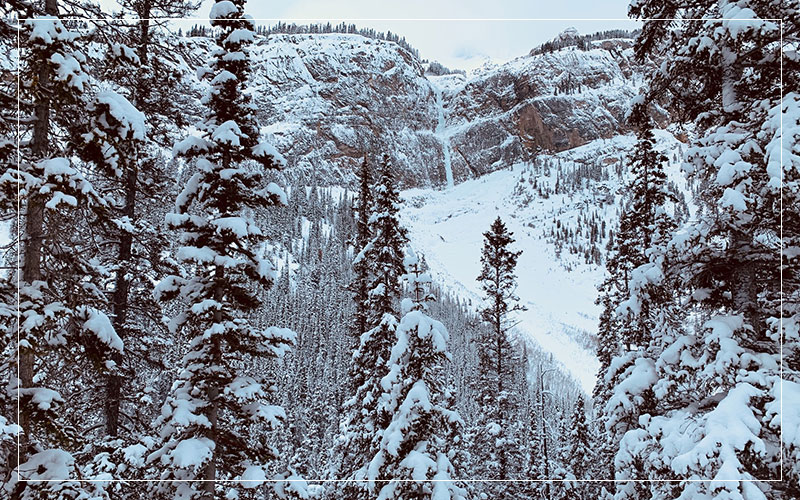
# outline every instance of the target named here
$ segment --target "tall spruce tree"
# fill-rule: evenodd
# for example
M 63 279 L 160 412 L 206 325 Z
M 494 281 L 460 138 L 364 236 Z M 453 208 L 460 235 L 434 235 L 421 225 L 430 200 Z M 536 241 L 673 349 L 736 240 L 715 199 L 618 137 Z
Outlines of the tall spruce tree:
M 217 479 L 264 479 L 266 463 L 275 458 L 275 451 L 258 431 L 265 425 L 273 429 L 285 419 L 284 409 L 266 402 L 273 382 L 261 371 L 247 369 L 257 358 L 281 356 L 295 340 L 294 331 L 272 326 L 264 328 L 251 321 L 251 313 L 263 303 L 258 288 L 268 288 L 276 276 L 273 264 L 263 256 L 264 233 L 252 216 L 256 208 L 286 203 L 286 194 L 274 183 L 265 184 L 262 170 L 279 168 L 285 161 L 269 143 L 259 142 L 259 131 L 250 97 L 245 88 L 250 70 L 246 46 L 253 41 L 254 22 L 244 14 L 244 1 L 221 0 L 212 7 L 210 16 L 218 47 L 208 72 L 212 82 L 206 98 L 207 115 L 197 126 L 202 136 L 188 136 L 174 147 L 176 154 L 196 159 L 196 170 L 177 199 L 175 212 L 167 216 L 167 224 L 180 233 L 176 258 L 185 265 L 186 275 L 167 277 L 155 290 L 160 300 L 180 299 L 185 308 L 172 321 L 172 328 L 180 329 L 189 344 L 178 375 L 158 422 L 163 445 L 148 457 L 148 462 L 158 461 L 162 479 L 205 479 L 203 483 L 183 482 L 171 483 L 180 497 L 217 497 Z
M 20 59 L 19 126 L 15 133 L 20 148 L 4 156 L 5 168 L 0 180 L 0 204 L 15 211 L 20 208 L 20 266 L 15 273 L 4 273 L 2 287 L 7 290 L 19 278 L 19 294 L 2 294 L 14 302 L 0 306 L 4 346 L 0 369 L 10 382 L 0 398 L 5 410 L 19 406 L 19 449 L 2 461 L 18 471 L 5 475 L 11 480 L 3 487 L 6 494 L 22 498 L 60 494 L 85 495 L 102 494 L 102 485 L 71 482 L 80 466 L 75 454 L 90 442 L 90 414 L 76 415 L 86 401 L 84 385 L 91 382 L 112 353 L 125 349 L 107 316 L 108 302 L 103 286 L 109 271 L 95 258 L 97 242 L 91 235 L 93 225 L 107 217 L 108 201 L 94 186 L 91 167 L 75 161 L 78 149 L 72 138 L 79 133 L 75 126 L 88 120 L 86 112 L 95 95 L 85 54 L 81 48 L 82 34 L 67 27 L 61 20 L 58 2 L 49 0 L 42 6 L 15 4 L 11 9 L 26 20 L 19 26 Z M 27 482 L 28 479 L 61 479 L 65 482 Z M 8 17 L 1 24 L 9 26 Z M 75 231 L 62 231 L 69 226 Z
M 380 177 L 374 188 L 374 207 L 368 223 L 372 228 L 373 238 L 364 251 L 364 255 L 373 267 L 373 276 L 370 285 L 368 304 L 371 316 L 369 320 L 371 325 L 378 325 L 386 314 L 397 316 L 399 295 L 402 289 L 401 278 L 405 272 L 403 261 L 405 247 L 408 240 L 406 229 L 400 225 L 398 215 L 401 205 L 397 183 L 393 173 L 393 168 L 388 155 L 384 155 L 381 164 Z M 377 355 L 381 355 L 384 350 L 378 350 Z
M 359 173 L 359 186 L 356 210 L 356 229 L 355 248 L 359 253 L 365 249 L 372 239 L 372 234 L 370 224 L 370 218 L 373 210 L 372 177 L 366 155 L 365 154 Z M 362 334 L 368 330 L 369 308 L 368 310 L 370 272 L 369 261 L 363 257 L 355 261 L 353 265 L 354 277 L 351 285 L 356 307 L 354 326 L 356 338 L 360 338 Z
M 641 276 L 649 262 L 658 262 L 650 266 L 662 265 L 666 235 L 676 226 L 672 217 L 667 211 L 667 202 L 673 200 L 667 189 L 665 167 L 668 158 L 655 150 L 654 136 L 645 106 L 638 104 L 633 107 L 630 120 L 633 125 L 638 127 L 636 144 L 629 156 L 631 174 L 617 233 L 607 261 L 608 276 L 599 289 L 601 294 L 598 301 L 603 307 L 598 333 L 598 354 L 601 364 L 595 391 L 595 406 L 598 410 L 598 420 L 605 428 L 595 438 L 601 451 L 595 464 L 596 476 L 603 478 L 615 475 L 614 454 L 625 432 L 636 425 L 639 415 L 652 404 L 652 394 L 647 391 L 632 396 L 628 401 L 613 397 L 613 387 L 631 376 L 639 376 L 648 365 L 640 359 L 659 318 L 656 302 L 665 303 L 670 301 L 669 291 L 662 285 L 642 284 Z M 631 308 L 628 300 L 634 288 L 642 299 Z M 641 488 L 641 484 L 633 484 L 633 488 Z M 627 478 L 643 479 L 635 475 Z
M 166 180 L 170 178 L 161 151 L 171 139 L 173 126 L 180 125 L 181 110 L 177 74 L 166 61 L 164 46 L 169 43 L 158 19 L 184 17 L 197 8 L 198 3 L 184 0 L 163 0 L 155 1 L 121 0 L 119 4 L 125 13 L 139 19 L 130 25 L 119 20 L 94 19 L 108 44 L 108 55 L 99 71 L 101 77 L 119 84 L 126 92 L 126 100 L 145 116 L 148 126 L 144 137 L 139 137 L 137 143 L 119 135 L 116 141 L 105 132 L 106 126 L 116 122 L 109 102 L 100 102 L 94 106 L 95 120 L 88 124 L 83 155 L 105 165 L 110 186 L 106 188 L 114 199 L 116 223 L 107 232 L 108 239 L 118 241 L 117 248 L 109 257 L 115 270 L 111 304 L 112 323 L 119 337 L 131 340 L 127 354 L 116 353 L 113 358 L 115 366 L 107 375 L 104 401 L 105 431 L 112 438 L 118 435 L 122 416 L 133 422 L 134 408 L 123 409 L 126 384 L 134 386 L 137 367 L 134 358 L 148 358 L 144 353 L 149 347 L 149 332 L 156 328 L 161 314 L 160 307 L 152 298 L 152 282 L 161 279 L 164 275 L 159 257 L 165 246 L 164 238 L 152 221 L 154 212 L 162 216 L 162 202 L 167 192 Z
M 367 498 L 368 492 L 367 484 L 360 482 L 366 479 L 368 466 L 377 451 L 379 443 L 379 433 L 388 424 L 390 415 L 379 406 L 379 398 L 383 392 L 381 381 L 387 367 L 398 322 L 398 303 L 402 287 L 401 278 L 405 272 L 403 261 L 407 238 L 406 231 L 400 224 L 398 218 L 400 199 L 389 158 L 385 155 L 381 163 L 380 177 L 374 188 L 374 211 L 369 220 L 373 237 L 356 258 L 354 265 L 364 259 L 373 271 L 366 304 L 370 315 L 367 320 L 371 328 L 361 335 L 359 346 L 353 356 L 353 373 L 358 373 L 360 383 L 353 397 L 344 404 L 348 415 L 343 435 L 344 447 L 348 452 L 343 465 L 343 478 L 357 480 L 343 483 L 343 495 L 347 498 Z
M 365 255 L 365 251 L 372 239 L 372 228 L 369 223 L 373 209 L 372 177 L 366 154 L 358 174 L 359 186 L 358 195 L 355 201 L 355 234 L 354 247 L 356 255 L 352 265 L 353 271 L 353 277 L 349 287 L 355 305 L 352 326 L 353 339 L 348 346 L 352 352 L 358 351 L 362 335 L 369 330 L 368 324 L 371 316 L 368 302 L 372 271 L 369 261 Z M 348 367 L 349 375 L 344 394 L 351 395 L 362 385 L 365 379 L 365 374 L 359 364 L 353 363 Z M 340 436 L 335 452 L 337 467 L 331 470 L 335 478 L 343 472 L 340 465 L 349 461 L 347 457 L 353 450 L 348 450 L 349 436 Z M 358 488 L 363 485 L 349 485 Z
M 525 310 L 525 307 L 519 304 L 516 294 L 516 280 L 515 269 L 518 257 L 523 251 L 512 251 L 509 247 L 514 241 L 502 220 L 498 217 L 492 224 L 489 231 L 484 233 L 485 239 L 481 257 L 481 273 L 477 278 L 485 295 L 485 304 L 480 311 L 482 319 L 488 324 L 490 333 L 481 344 L 482 364 L 487 374 L 492 373 L 491 377 L 498 395 L 504 392 L 504 384 L 509 376 L 507 360 L 513 356 L 514 352 L 508 333 L 515 323 L 511 315 L 515 312 Z
M 85 131 L 80 137 L 80 156 L 96 164 L 96 184 L 108 201 L 108 209 L 103 219 L 93 224 L 93 229 L 107 241 L 120 243 L 114 251 L 101 253 L 94 258 L 105 263 L 114 273 L 114 290 L 109 294 L 111 325 L 120 339 L 124 339 L 127 319 L 128 296 L 131 280 L 144 288 L 139 302 L 142 315 L 147 311 L 151 326 L 161 315 L 161 309 L 152 298 L 152 283 L 148 280 L 156 277 L 153 260 L 158 261 L 158 250 L 164 248 L 164 238 L 157 237 L 155 228 L 137 219 L 134 211 L 135 179 L 132 173 L 137 171 L 137 156 L 143 149 L 147 136 L 146 118 L 125 96 L 113 91 L 102 91 L 93 96 L 87 107 L 89 114 Z M 106 395 L 103 406 L 106 423 L 106 434 L 116 437 L 119 424 L 120 389 L 124 375 L 123 361 L 128 353 L 121 350 L 110 352 L 99 346 L 88 351 L 99 362 L 108 357 L 109 362 L 103 364 L 102 375 L 107 376 Z M 137 266 L 129 266 L 133 237 L 137 227 L 149 236 L 150 250 Z M 116 388 L 116 392 L 108 392 L 110 384 Z M 116 207 L 127 207 L 120 210 Z
M 648 262 L 655 262 L 663 259 L 665 239 L 676 226 L 674 219 L 667 211 L 667 203 L 676 201 L 667 189 L 665 168 L 668 160 L 665 155 L 655 150 L 655 141 L 651 122 L 643 106 L 634 106 L 631 121 L 638 127 L 636 144 L 629 157 L 632 179 L 628 186 L 627 196 L 628 210 L 621 216 L 620 229 L 617 234 L 615 258 L 618 265 L 625 269 L 626 274 L 624 284 L 617 276 L 617 291 L 620 299 L 626 298 L 630 292 L 633 270 Z M 649 310 L 653 300 L 657 300 L 655 288 L 651 287 L 647 290 L 653 295 L 646 301 L 640 301 L 634 314 L 624 314 L 625 318 L 618 326 L 623 345 L 628 350 L 634 350 L 648 341 L 648 334 L 655 326 Z
M 521 251 L 513 251 L 510 247 L 514 240 L 499 216 L 484 235 L 485 239 L 481 257 L 481 272 L 478 279 L 485 294 L 484 304 L 480 310 L 481 317 L 487 326 L 480 332 L 478 340 L 478 351 L 480 363 L 480 378 L 478 395 L 484 416 L 475 433 L 476 438 L 487 442 L 482 448 L 484 453 L 490 454 L 484 459 L 485 477 L 491 479 L 512 479 L 521 464 L 521 432 L 514 416 L 517 411 L 519 403 L 511 385 L 518 367 L 519 356 L 508 332 L 514 325 L 514 313 L 526 309 L 517 302 L 515 268 Z

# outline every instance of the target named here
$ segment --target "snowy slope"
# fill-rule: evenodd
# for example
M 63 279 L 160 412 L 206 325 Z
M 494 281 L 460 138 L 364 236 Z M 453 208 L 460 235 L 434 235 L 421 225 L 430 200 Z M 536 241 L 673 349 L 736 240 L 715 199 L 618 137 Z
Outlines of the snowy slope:
M 480 271 L 480 257 L 484 233 L 496 216 L 500 216 L 514 234 L 516 248 L 523 251 L 518 263 L 518 295 L 528 310 L 519 316 L 518 333 L 554 355 L 554 359 L 562 363 L 587 392 L 591 392 L 599 364 L 593 352 L 599 311 L 594 303 L 597 285 L 603 278 L 603 266 L 559 249 L 548 233 L 555 219 L 566 228 L 590 213 L 596 213 L 612 228 L 616 223 L 618 202 L 622 195 L 626 175 L 623 154 L 636 140 L 629 134 L 608 140 L 597 140 L 583 146 L 541 159 L 540 163 L 561 164 L 562 175 L 585 162 L 594 162 L 609 171 L 609 180 L 588 180 L 579 188 L 545 198 L 531 191 L 529 179 L 535 170 L 531 164 L 519 164 L 442 190 L 413 189 L 403 192 L 405 202 L 401 217 L 415 248 L 424 255 L 436 280 L 477 307 L 480 302 L 480 290 L 476 278 Z M 660 130 L 657 134 L 658 149 L 671 153 L 677 150 L 679 143 L 671 134 Z M 554 185 L 558 169 L 552 167 L 549 177 L 540 172 L 537 184 Z M 670 178 L 678 181 L 680 190 L 685 192 L 685 184 L 676 163 L 669 168 Z M 596 244 L 604 247 L 607 237 Z M 622 174 L 621 178 L 616 175 L 618 165 Z
M 518 265 L 519 284 L 518 295 L 529 310 L 521 315 L 522 322 L 518 327 L 568 367 L 573 375 L 587 391 L 591 389 L 597 365 L 592 353 L 565 334 L 565 325 L 578 326 L 584 330 L 591 330 L 597 313 L 593 304 L 595 283 L 600 279 L 601 270 L 588 268 L 569 273 L 560 266 L 549 244 L 535 235 L 524 224 L 527 219 L 522 213 L 512 217 L 517 208 L 511 196 L 521 167 L 494 172 L 480 179 L 467 181 L 445 191 L 412 190 L 405 193 L 409 206 L 403 213 L 403 221 L 410 229 L 410 238 L 417 249 L 423 253 L 436 279 L 477 305 L 480 300 L 480 290 L 476 278 L 480 272 L 480 254 L 483 243 L 483 234 L 498 214 L 505 221 L 517 240 L 515 248 L 523 250 Z

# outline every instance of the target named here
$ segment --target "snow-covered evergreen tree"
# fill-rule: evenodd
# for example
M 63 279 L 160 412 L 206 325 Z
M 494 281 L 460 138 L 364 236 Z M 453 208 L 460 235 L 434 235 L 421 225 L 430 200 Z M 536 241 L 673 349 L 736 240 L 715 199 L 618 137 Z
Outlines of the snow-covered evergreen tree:
M 372 228 L 370 224 L 370 220 L 373 209 L 373 186 L 371 170 L 366 155 L 365 155 L 358 174 L 359 186 L 357 197 L 355 201 L 355 237 L 354 242 L 355 258 L 352 265 L 353 271 L 353 278 L 349 286 L 355 306 L 352 327 L 354 339 L 349 343 L 349 347 L 354 354 L 359 349 L 362 335 L 375 325 L 368 326 L 371 316 L 369 302 L 370 281 L 372 276 L 370 262 L 366 257 L 366 250 L 372 239 Z M 359 389 L 364 380 L 363 366 L 358 363 L 353 363 L 348 366 L 349 373 L 348 382 L 344 389 L 349 398 L 355 391 Z M 352 449 L 347 450 L 352 444 L 350 440 L 352 436 L 344 435 L 338 440 L 335 452 L 337 464 L 345 463 L 345 467 L 352 467 L 348 455 L 352 454 Z M 343 472 L 337 468 L 332 471 L 334 476 L 338 476 Z M 364 485 L 348 485 L 357 489 Z
M 166 171 L 166 161 L 161 151 L 174 141 L 177 127 L 182 125 L 181 93 L 176 72 L 170 66 L 166 46 L 173 43 L 158 26 L 162 23 L 155 18 L 187 16 L 198 5 L 184 0 L 164 0 L 157 2 L 120 0 L 123 12 L 139 19 L 131 23 L 118 20 L 92 19 L 105 44 L 105 57 L 98 61 L 97 77 L 115 84 L 116 92 L 106 91 L 99 94 L 90 106 L 92 118 L 86 125 L 81 152 L 82 157 L 100 164 L 103 168 L 101 175 L 105 180 L 101 189 L 113 200 L 110 227 L 100 228 L 107 239 L 119 242 L 106 258 L 114 269 L 114 283 L 111 295 L 111 319 L 117 334 L 127 341 L 127 353 L 113 355 L 114 366 L 107 372 L 104 403 L 105 431 L 112 439 L 118 435 L 121 419 L 139 423 L 150 419 L 125 402 L 133 394 L 142 395 L 136 375 L 142 368 L 136 358 L 150 358 L 160 325 L 161 307 L 152 297 L 152 283 L 164 277 L 162 254 L 167 242 L 159 226 L 168 208 L 163 206 L 172 175 Z M 148 123 L 145 131 L 141 125 L 133 127 L 134 120 Z
M 377 450 L 380 430 L 385 428 L 389 420 L 387 412 L 378 405 L 383 390 L 381 380 L 389 358 L 398 322 L 398 302 L 402 287 L 401 278 L 405 272 L 403 261 L 407 238 L 405 229 L 399 223 L 400 198 L 388 156 L 384 156 L 381 165 L 380 177 L 374 188 L 374 211 L 369 220 L 373 238 L 356 257 L 354 264 L 358 264 L 362 258 L 368 262 L 372 277 L 369 288 L 367 304 L 370 316 L 367 320 L 371 328 L 361 335 L 359 347 L 354 354 L 352 373 L 356 374 L 357 389 L 355 395 L 346 402 L 345 407 L 348 414 L 343 437 L 347 454 L 343 465 L 342 478 L 366 480 L 367 468 Z M 346 482 L 344 486 L 346 498 L 363 498 L 367 493 L 366 483 Z
M 657 498 L 784 498 L 797 496 L 796 468 L 783 466 L 783 483 L 746 482 L 753 479 L 779 478 L 781 449 L 797 449 L 796 439 L 781 443 L 779 426 L 781 395 L 794 394 L 796 379 L 780 380 L 780 342 L 796 333 L 788 319 L 789 329 L 779 330 L 781 312 L 774 298 L 780 295 L 779 269 L 775 265 L 780 253 L 780 187 L 783 174 L 798 169 L 797 154 L 782 155 L 780 119 L 789 124 L 789 137 L 797 136 L 797 94 L 780 95 L 780 59 L 783 53 L 784 88 L 797 88 L 798 60 L 781 49 L 782 44 L 798 41 L 798 3 L 760 1 L 656 2 L 637 0 L 630 5 L 633 16 L 647 18 L 635 50 L 640 57 L 659 56 L 665 61 L 649 83 L 648 100 L 665 99 L 676 113 L 693 122 L 698 134 L 686 156 L 685 170 L 700 184 L 698 216 L 670 235 L 663 260 L 650 247 L 650 262 L 636 269 L 624 309 L 635 312 L 653 298 L 652 289 L 660 287 L 679 297 L 679 317 L 670 301 L 652 303 L 652 316 L 658 320 L 630 371 L 619 377 L 608 406 L 617 403 L 609 418 L 625 410 L 633 399 L 650 391 L 653 397 L 649 407 L 641 409 L 636 424 L 623 435 L 615 460 L 624 479 L 635 473 L 650 479 L 685 479 L 679 483 L 650 483 L 647 494 Z M 617 490 L 618 499 L 641 496 L 628 482 Z M 784 429 L 787 421 L 796 422 L 796 411 L 782 414 Z M 765 19 L 785 19 L 783 34 L 778 23 Z M 667 23 L 658 19 L 688 19 Z
M 369 298 L 370 285 L 373 273 L 370 262 L 366 257 L 366 249 L 370 245 L 373 235 L 370 220 L 373 209 L 373 184 L 371 171 L 366 155 L 365 155 L 358 174 L 359 187 L 355 205 L 355 237 L 354 242 L 355 258 L 352 264 L 353 278 L 349 286 L 355 306 L 352 327 L 354 337 L 348 346 L 354 354 L 359 350 L 362 335 L 374 326 L 370 321 L 373 316 L 370 311 Z M 348 429 L 339 439 L 335 451 L 337 466 L 332 472 L 337 477 L 346 471 L 338 470 L 338 464 L 342 464 L 352 474 L 352 467 L 361 467 L 361 458 L 356 466 L 349 458 L 353 453 L 353 436 Z M 361 386 L 365 379 L 364 368 L 362 364 L 355 362 L 348 366 L 348 383 L 343 385 L 344 392 L 349 399 Z M 361 491 L 363 484 L 351 484 L 347 487 Z M 346 402 L 343 406 L 348 406 L 348 411 L 355 411 L 355 407 L 349 407 L 350 403 Z M 349 418 L 356 417 L 351 414 Z
M 186 274 L 169 276 L 155 289 L 159 300 L 179 299 L 185 308 L 172 321 L 172 328 L 181 330 L 189 345 L 169 397 L 158 420 L 162 446 L 147 458 L 161 473 L 161 479 L 204 479 L 206 483 L 172 482 L 181 497 L 216 497 L 216 479 L 264 480 L 266 464 L 275 457 L 275 451 L 258 431 L 265 425 L 275 429 L 286 417 L 282 408 L 267 401 L 273 384 L 262 372 L 247 369 L 257 358 L 281 356 L 295 340 L 295 332 L 274 326 L 265 328 L 253 322 L 250 314 L 263 303 L 258 289 L 270 287 L 277 274 L 271 262 L 263 254 L 264 232 L 253 217 L 256 208 L 287 203 L 285 193 L 274 183 L 265 183 L 263 169 L 278 169 L 285 161 L 269 143 L 259 141 L 259 132 L 249 94 L 245 91 L 249 70 L 246 46 L 253 41 L 254 22 L 244 14 L 244 1 L 217 1 L 209 14 L 216 31 L 218 50 L 209 69 L 212 84 L 204 101 L 209 111 L 197 127 L 202 136 L 189 136 L 174 147 L 175 153 L 196 159 L 196 170 L 177 199 L 175 212 L 167 216 L 167 225 L 180 232 L 176 258 L 185 265 Z
M 597 355 L 600 365 L 598 371 L 598 378 L 603 377 L 613 358 L 622 351 L 622 342 L 620 336 L 620 328 L 615 313 L 616 308 L 619 304 L 619 297 L 612 277 L 607 277 L 598 288 L 598 296 L 595 303 L 602 308 L 598 323 L 597 342 Z M 609 396 L 608 386 L 599 379 L 594 388 L 592 396 L 595 407 L 602 410 Z
M 627 209 L 621 216 L 612 260 L 618 267 L 611 266 L 615 273 L 617 298 L 621 301 L 628 298 L 635 275 L 642 270 L 635 270 L 649 261 L 663 266 L 665 240 L 676 225 L 672 215 L 668 211 L 668 202 L 675 202 L 666 184 L 666 172 L 667 156 L 655 150 L 651 121 L 643 105 L 635 104 L 629 120 L 638 127 L 636 144 L 629 156 L 630 169 L 632 177 L 626 194 Z M 622 311 L 617 326 L 617 331 L 624 349 L 635 350 L 648 340 L 649 333 L 654 327 L 654 319 L 649 311 L 656 300 L 668 301 L 669 291 L 650 286 L 647 290 L 649 299 L 639 301 L 635 310 Z M 624 271 L 624 275 L 620 276 L 620 266 Z
M 373 239 L 362 252 L 372 267 L 372 280 L 370 284 L 369 297 L 367 302 L 371 316 L 369 325 L 378 325 L 386 314 L 396 315 L 398 310 L 398 300 L 402 287 L 401 278 L 405 272 L 403 261 L 405 248 L 407 241 L 407 231 L 400 225 L 398 217 L 401 202 L 392 164 L 388 156 L 384 155 L 380 168 L 380 177 L 374 187 L 374 199 L 373 212 L 369 219 Z M 379 349 L 376 355 L 381 355 Z
M 598 301 L 603 307 L 598 334 L 598 356 L 601 362 L 594 402 L 598 412 L 598 420 L 605 428 L 594 438 L 600 450 L 595 468 L 598 477 L 605 478 L 621 467 L 612 458 L 624 433 L 637 425 L 639 415 L 653 404 L 653 396 L 646 388 L 638 386 L 649 365 L 640 359 L 645 356 L 644 347 L 649 341 L 657 323 L 665 318 L 658 311 L 672 300 L 665 283 L 658 285 L 642 283 L 641 275 L 664 265 L 664 243 L 667 235 L 676 225 L 667 210 L 667 201 L 671 199 L 666 186 L 665 156 L 655 150 L 651 123 L 643 104 L 635 103 L 629 120 L 638 127 L 637 142 L 629 156 L 632 178 L 627 191 L 617 233 L 606 264 L 609 275 L 599 288 L 600 294 Z M 629 399 L 621 399 L 614 394 L 615 388 L 633 385 Z M 635 305 L 627 301 L 634 289 L 640 298 Z M 643 479 L 638 472 L 624 478 Z M 638 489 L 642 485 L 630 483 L 626 485 Z
M 584 398 L 580 395 L 575 404 L 574 410 L 571 418 L 567 445 L 566 464 L 568 470 L 575 479 L 580 480 L 593 479 L 590 475 L 594 465 L 594 455 L 592 429 L 587 421 Z M 585 498 L 592 491 L 587 482 L 571 484 L 570 493 L 573 498 Z
M 484 235 L 485 239 L 481 257 L 481 272 L 478 279 L 485 294 L 485 302 L 479 313 L 486 325 L 480 332 L 477 346 L 480 366 L 480 378 L 476 390 L 482 410 L 482 417 L 471 430 L 476 462 L 481 464 L 481 476 L 490 479 L 513 479 L 522 472 L 523 457 L 522 430 L 517 415 L 520 403 L 516 389 L 513 385 L 519 365 L 519 354 L 509 335 L 514 324 L 513 313 L 526 309 L 517 302 L 515 266 L 521 251 L 514 251 L 510 247 L 514 240 L 499 216 Z
M 427 315 L 425 303 L 433 298 L 424 290 L 431 282 L 430 274 L 421 270 L 418 258 L 409 247 L 405 260 L 407 275 L 414 299 L 403 299 L 404 315 L 396 329 L 396 338 L 388 363 L 388 374 L 381 379 L 382 394 L 378 403 L 379 411 L 389 416 L 387 426 L 378 433 L 380 448 L 369 464 L 367 476 L 372 493 L 380 499 L 402 498 L 455 500 L 464 498 L 465 490 L 453 481 L 457 475 L 452 461 L 457 452 L 459 430 L 464 421 L 452 407 L 449 395 L 453 389 L 447 386 L 444 377 L 444 366 L 451 358 L 447 345 L 449 335 L 444 325 Z
M 114 290 L 110 302 L 111 324 L 120 339 L 125 338 L 130 283 L 133 275 L 154 278 L 151 265 L 149 273 L 143 269 L 131 269 L 128 265 L 132 255 L 133 233 L 143 228 L 138 223 L 135 212 L 137 156 L 142 150 L 147 136 L 146 120 L 144 115 L 130 103 L 126 97 L 113 91 L 102 91 L 93 96 L 87 107 L 89 114 L 85 131 L 80 137 L 81 144 L 80 157 L 96 163 L 99 178 L 98 189 L 102 190 L 109 206 L 102 222 L 96 224 L 96 230 L 112 241 L 119 241 L 119 247 L 108 255 L 98 255 L 97 259 L 107 262 L 110 269 L 115 268 Z M 110 358 L 102 370 L 115 390 L 107 393 L 103 406 L 106 419 L 106 431 L 109 436 L 116 436 L 119 424 L 120 388 L 123 382 L 123 364 L 124 354 L 120 349 L 107 354 L 101 346 L 89 351 L 97 358 Z M 150 306 L 150 317 L 160 317 L 161 310 L 150 297 L 145 296 L 140 302 L 142 312 Z M 157 243 L 158 238 L 150 238 L 153 252 L 165 245 Z M 152 296 L 152 285 L 148 282 L 146 286 L 147 295 Z
M 2 273 L 2 288 L 14 287 L 19 277 L 19 294 L 3 294 L 15 301 L 0 308 L 13 314 L 1 314 L 4 347 L 0 369 L 9 381 L 1 397 L 4 410 L 13 407 L 16 414 L 17 393 L 22 396 L 19 402 L 20 462 L 18 471 L 22 479 L 37 477 L 73 479 L 78 468 L 62 466 L 76 463 L 75 454 L 90 438 L 88 412 L 81 414 L 85 381 L 91 381 L 112 353 L 122 352 L 124 347 L 107 317 L 108 301 L 102 290 L 110 271 L 95 258 L 97 242 L 85 231 L 104 218 L 109 204 L 86 175 L 88 168 L 75 162 L 76 147 L 72 141 L 77 125 L 87 120 L 86 109 L 92 100 L 93 90 L 87 70 L 87 59 L 80 45 L 83 37 L 60 20 L 58 3 L 50 0 L 43 7 L 17 6 L 27 18 L 20 26 L 19 41 L 24 50 L 20 63 L 20 104 L 19 155 L 4 156 L 4 171 L 0 178 L 1 205 L 17 210 L 16 201 L 21 205 L 20 265 L 16 273 Z M 74 494 L 101 494 L 99 485 L 17 482 L 17 473 L 10 473 L 12 481 L 6 484 L 5 492 L 23 498 L 58 494 L 59 488 Z M 12 468 L 18 463 L 16 450 L 5 462 Z
M 370 223 L 373 199 L 372 188 L 372 177 L 366 155 L 365 156 L 358 174 L 359 180 L 359 186 L 356 210 L 357 215 L 356 226 L 355 248 L 358 253 L 362 252 L 370 242 L 372 238 Z M 357 339 L 368 330 L 368 320 L 370 316 L 368 307 L 369 293 L 369 284 L 371 271 L 368 259 L 360 258 L 353 263 L 354 278 L 352 286 L 356 308 L 356 313 L 354 325 Z

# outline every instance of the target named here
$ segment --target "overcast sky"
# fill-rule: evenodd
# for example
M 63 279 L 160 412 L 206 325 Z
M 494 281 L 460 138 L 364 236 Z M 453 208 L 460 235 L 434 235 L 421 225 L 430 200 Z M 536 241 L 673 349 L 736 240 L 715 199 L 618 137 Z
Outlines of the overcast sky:
M 627 19 L 627 0 L 587 0 L 568 2 L 556 0 L 408 0 L 401 2 L 381 0 L 347 0 L 334 2 L 329 0 L 280 0 L 267 2 L 252 2 L 248 4 L 249 13 L 257 18 L 266 18 L 375 19 L 396 19 L 392 21 L 355 21 L 357 25 L 369 26 L 381 31 L 390 30 L 406 37 L 410 44 L 419 50 L 421 57 L 439 61 L 447 66 L 469 69 L 478 65 L 487 57 L 496 61 L 503 61 L 525 54 L 533 47 L 552 38 L 569 26 L 575 26 L 582 33 L 624 26 L 636 26 L 632 21 L 604 21 L 584 22 L 561 20 L 555 21 L 524 21 L 519 19 Z M 423 21 L 418 19 L 486 19 L 479 21 Z M 515 19 L 499 21 L 487 19 Z
M 615 28 L 633 29 L 640 24 L 627 20 L 627 6 L 630 0 L 546 0 L 406 0 L 402 2 L 382 0 L 254 0 L 247 3 L 246 11 L 262 24 L 273 24 L 278 20 L 300 23 L 323 21 L 356 23 L 359 27 L 371 27 L 381 31 L 389 30 L 405 37 L 412 46 L 418 49 L 422 58 L 436 60 L 451 68 L 471 69 L 483 63 L 487 58 L 495 62 L 501 62 L 527 53 L 532 48 L 552 38 L 569 26 L 575 26 L 581 34 Z M 214 0 L 205 0 L 196 17 L 207 18 Z

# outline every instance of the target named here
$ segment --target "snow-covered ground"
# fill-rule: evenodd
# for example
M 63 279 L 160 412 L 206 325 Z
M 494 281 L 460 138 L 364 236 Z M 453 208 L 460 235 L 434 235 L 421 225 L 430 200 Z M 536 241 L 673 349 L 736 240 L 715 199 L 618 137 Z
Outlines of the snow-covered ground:
M 517 266 L 520 302 L 529 309 L 520 315 L 521 322 L 517 328 L 540 344 L 544 350 L 552 352 L 556 360 L 562 362 L 587 391 L 591 391 L 598 366 L 595 356 L 567 335 L 565 326 L 591 331 L 595 326 L 598 311 L 594 303 L 595 287 L 601 276 L 601 270 L 586 268 L 568 272 L 557 262 L 552 246 L 523 224 L 528 219 L 521 217 L 511 196 L 520 168 L 498 171 L 478 179 L 468 181 L 443 191 L 413 189 L 403 193 L 407 203 L 401 215 L 403 224 L 409 228 L 410 238 L 415 248 L 424 254 L 435 279 L 461 296 L 472 300 L 474 306 L 480 303 L 480 288 L 476 279 L 480 272 L 480 258 L 484 233 L 499 214 L 517 239 L 514 247 L 523 251 Z
M 622 184 L 612 173 L 611 180 L 590 184 L 586 189 L 567 194 L 541 197 L 522 203 L 519 194 L 520 177 L 530 176 L 530 166 L 516 165 L 442 190 L 412 189 L 403 192 L 404 206 L 401 216 L 402 223 L 408 228 L 411 241 L 416 250 L 424 255 L 435 279 L 446 288 L 477 306 L 481 303 L 481 292 L 476 279 L 480 272 L 480 258 L 485 232 L 498 215 L 514 234 L 514 248 L 522 251 L 517 267 L 518 283 L 517 295 L 528 310 L 520 314 L 519 333 L 537 343 L 563 365 L 589 394 L 592 390 L 599 364 L 589 339 L 596 333 L 599 309 L 595 302 L 597 285 L 603 278 L 603 268 L 562 252 L 559 256 L 552 241 L 544 235 L 557 219 L 565 225 L 590 211 L 596 211 L 612 228 L 616 223 L 616 203 L 622 195 Z M 631 135 L 596 141 L 550 157 L 566 166 L 591 159 L 601 161 L 609 157 L 608 169 L 613 170 L 611 159 L 621 157 L 636 141 Z M 679 144 L 670 133 L 659 131 L 657 135 L 658 149 L 670 153 Z M 615 199 L 612 203 L 598 203 L 601 191 L 596 188 L 603 184 Z M 669 177 L 683 184 L 676 164 L 669 167 Z M 556 176 L 553 171 L 549 178 L 539 177 L 538 181 L 553 184 Z

